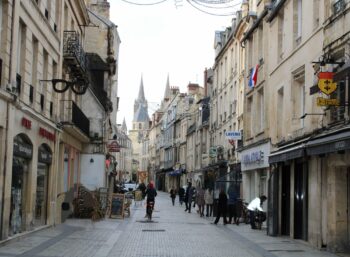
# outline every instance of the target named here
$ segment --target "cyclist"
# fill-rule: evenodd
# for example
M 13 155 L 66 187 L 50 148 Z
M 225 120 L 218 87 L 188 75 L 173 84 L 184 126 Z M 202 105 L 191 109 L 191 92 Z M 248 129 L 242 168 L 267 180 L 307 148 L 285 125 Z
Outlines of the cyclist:
M 145 194 L 147 198 L 146 204 L 147 202 L 146 213 L 146 217 L 148 216 L 150 220 L 151 216 L 151 212 L 149 215 L 148 210 L 150 207 L 153 211 L 155 200 L 156 195 L 157 197 L 157 192 L 154 186 L 153 182 L 150 182 L 147 187 L 146 192 L 145 190 Z
M 261 196 L 256 198 L 250 202 L 247 208 L 249 211 L 250 216 L 250 220 L 251 228 L 253 229 L 257 229 L 255 222 L 255 211 L 258 210 L 262 212 L 263 212 L 262 206 L 263 202 L 268 198 L 264 195 Z

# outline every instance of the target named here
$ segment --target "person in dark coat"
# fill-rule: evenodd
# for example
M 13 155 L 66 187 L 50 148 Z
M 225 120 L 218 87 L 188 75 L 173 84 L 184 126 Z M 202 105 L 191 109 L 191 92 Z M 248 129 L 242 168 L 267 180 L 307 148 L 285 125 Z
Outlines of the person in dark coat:
M 187 212 L 191 213 L 191 208 L 193 193 L 192 183 L 190 182 L 188 182 L 188 185 L 186 189 L 185 198 L 186 207 L 185 211 L 189 211 Z
M 172 200 L 172 205 L 174 206 L 175 205 L 176 191 L 173 187 L 170 191 L 170 196 Z
M 185 191 L 183 187 L 180 187 L 178 191 L 179 197 L 179 201 L 180 205 L 182 205 L 184 201 Z
M 146 186 L 143 182 L 141 184 L 140 182 L 138 189 L 139 187 L 139 189 L 142 193 L 142 197 L 144 200 L 145 196 Z
M 236 191 L 233 185 L 231 185 L 228 190 L 228 206 L 229 218 L 228 223 L 232 224 L 231 223 L 233 217 L 233 223 L 236 223 L 234 224 L 239 225 L 239 220 L 238 216 L 239 216 L 237 212 L 238 198 Z
M 218 223 L 221 216 L 223 217 L 223 222 L 225 226 L 227 223 L 226 215 L 227 207 L 227 196 L 223 188 L 222 188 L 219 195 L 218 205 L 217 212 L 217 216 L 214 222 L 215 226 Z

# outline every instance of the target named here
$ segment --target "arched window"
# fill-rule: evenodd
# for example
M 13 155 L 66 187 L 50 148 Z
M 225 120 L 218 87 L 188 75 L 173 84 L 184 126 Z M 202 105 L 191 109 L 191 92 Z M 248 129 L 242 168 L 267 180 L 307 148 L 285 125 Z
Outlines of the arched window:
M 142 129 L 142 125 L 143 124 L 139 123 L 139 129 Z

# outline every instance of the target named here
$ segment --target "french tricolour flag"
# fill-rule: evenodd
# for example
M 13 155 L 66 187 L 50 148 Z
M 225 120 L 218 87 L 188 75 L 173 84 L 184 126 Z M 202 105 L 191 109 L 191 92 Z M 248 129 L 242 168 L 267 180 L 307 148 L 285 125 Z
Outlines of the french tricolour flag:
M 258 63 L 256 66 L 251 69 L 249 80 L 248 84 L 250 88 L 256 87 L 255 86 L 257 82 L 257 78 L 259 66 Z

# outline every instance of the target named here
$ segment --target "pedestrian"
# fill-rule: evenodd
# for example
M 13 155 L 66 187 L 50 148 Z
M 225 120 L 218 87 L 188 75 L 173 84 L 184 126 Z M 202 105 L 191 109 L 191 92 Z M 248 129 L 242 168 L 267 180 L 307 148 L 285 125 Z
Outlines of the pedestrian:
M 214 200 L 213 199 L 213 192 L 211 188 L 208 188 L 205 192 L 205 197 L 204 195 L 206 207 L 206 217 L 210 217 L 212 216 L 213 204 Z
M 199 210 L 200 217 L 204 217 L 204 212 L 205 200 L 204 198 L 205 192 L 204 188 L 200 187 L 198 187 L 196 198 L 197 203 Z
M 233 185 L 230 185 L 229 189 L 228 190 L 228 210 L 229 216 L 228 223 L 231 224 L 233 217 L 233 223 L 236 223 L 234 224 L 239 225 L 239 221 L 238 217 L 237 210 L 238 199 L 236 191 Z
M 192 187 L 192 196 L 193 208 L 197 207 L 196 206 L 196 199 L 197 191 L 195 187 Z
M 141 182 L 138 187 L 142 193 L 142 199 L 144 199 L 146 195 L 145 196 L 146 186 L 144 183 L 145 182 Z
M 258 210 L 262 212 L 263 212 L 262 205 L 265 200 L 267 200 L 267 198 L 265 195 L 261 195 L 263 196 L 257 197 L 250 202 L 247 208 L 249 210 L 250 220 L 251 228 L 253 229 L 257 229 L 256 225 L 255 224 L 255 211 Z
M 193 193 L 192 183 L 190 182 L 188 182 L 188 185 L 186 189 L 185 198 L 186 207 L 185 211 L 189 211 L 187 212 L 191 213 L 191 209 Z
M 178 191 L 179 197 L 179 202 L 182 207 L 182 205 L 184 200 L 185 190 L 181 185 Z
M 170 196 L 172 200 L 172 205 L 174 206 L 175 205 L 176 191 L 173 187 L 170 191 Z
M 223 217 L 223 224 L 226 225 L 227 223 L 226 217 L 227 205 L 227 196 L 223 188 L 222 188 L 219 195 L 218 206 L 217 210 L 217 214 L 216 218 L 214 222 L 215 226 L 218 223 L 221 216 Z

